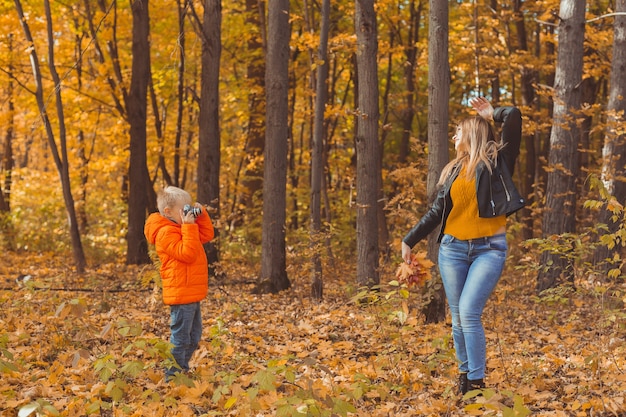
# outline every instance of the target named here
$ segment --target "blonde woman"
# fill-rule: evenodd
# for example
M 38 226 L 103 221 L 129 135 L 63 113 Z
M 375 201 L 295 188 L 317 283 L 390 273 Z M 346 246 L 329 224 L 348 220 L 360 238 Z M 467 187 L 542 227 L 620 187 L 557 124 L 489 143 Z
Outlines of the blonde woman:
M 485 304 L 501 276 L 508 249 L 506 238 L 506 217 L 525 206 L 525 202 L 514 185 L 511 177 L 519 151 L 521 139 L 521 113 L 516 107 L 499 107 L 495 109 L 486 98 L 475 98 L 469 102 L 479 115 L 460 121 L 453 136 L 456 157 L 444 167 L 438 184 L 439 191 L 433 204 L 412 230 L 402 240 L 402 257 L 409 264 L 411 259 L 411 249 L 439 226 L 438 237 L 440 244 L 438 263 L 452 318 L 452 330 L 456 355 L 459 365 L 459 390 L 462 395 L 470 390 L 484 388 L 486 361 L 486 340 L 481 318 Z M 491 121 L 502 122 L 502 137 L 497 139 Z

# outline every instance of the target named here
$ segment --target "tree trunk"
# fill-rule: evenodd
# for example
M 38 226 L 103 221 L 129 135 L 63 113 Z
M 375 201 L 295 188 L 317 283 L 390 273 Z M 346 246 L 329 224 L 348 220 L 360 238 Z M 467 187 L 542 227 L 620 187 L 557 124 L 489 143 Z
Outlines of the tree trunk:
M 9 78 L 6 92 L 8 107 L 7 122 L 5 140 L 3 145 L 2 158 L 0 162 L 0 173 L 2 173 L 0 188 L 0 211 L 6 213 L 10 212 L 10 196 L 12 184 L 12 173 L 14 164 L 13 159 L 13 144 L 15 120 L 14 90 L 13 75 L 14 68 L 13 61 L 13 34 L 7 35 L 9 60 L 8 68 Z
M 127 119 L 127 111 L 124 106 L 127 100 L 127 92 L 124 86 L 121 70 L 119 67 L 119 58 L 117 54 L 116 26 L 117 20 L 117 1 L 112 1 L 108 9 L 102 6 L 102 10 L 107 16 L 112 9 L 113 13 L 113 25 L 110 30 L 113 41 L 107 42 L 107 51 L 111 60 L 112 65 L 113 75 L 107 72 L 107 84 L 110 88 L 111 96 L 115 108 L 121 117 Z M 91 0 L 84 0 L 84 8 L 90 36 L 98 63 L 103 65 L 106 61 L 98 36 L 99 32 L 95 22 L 93 12 L 91 8 Z
M 607 191 L 619 202 L 623 204 L 626 199 L 626 136 L 623 130 L 626 112 L 626 14 L 626 0 L 616 0 L 615 13 L 623 13 L 615 16 L 613 45 L 608 106 L 608 117 L 602 154 L 602 180 Z M 610 269 L 616 267 L 614 256 L 619 250 L 619 244 L 611 249 L 604 245 L 599 245 L 594 254 L 594 264 L 598 265 L 600 270 L 605 273 Z M 612 218 L 613 213 L 605 207 L 601 213 L 597 223 L 608 225 L 608 231 L 600 231 L 600 235 L 607 233 L 614 233 L 619 230 L 621 220 Z
M 13 61 L 13 34 L 7 35 L 9 63 L 8 66 L 9 79 L 6 91 L 6 100 L 8 104 L 7 121 L 5 140 L 3 145 L 2 158 L 0 162 L 0 229 L 4 237 L 4 245 L 6 249 L 11 250 L 15 249 L 14 235 L 9 214 L 11 209 L 10 201 L 10 197 L 12 185 L 12 174 L 14 165 L 13 156 L 13 144 L 15 120 L 14 90 L 13 75 L 14 68 Z
M 527 200 L 528 205 L 521 210 L 521 215 L 523 228 L 522 233 L 525 239 L 529 239 L 533 237 L 533 223 L 531 207 L 534 201 L 535 169 L 536 171 L 535 162 L 536 155 L 535 148 L 535 136 L 526 134 L 523 139 L 526 150 L 526 162 L 523 183 L 521 188 L 522 194 Z M 537 71 L 529 66 L 522 66 L 521 77 L 522 105 L 531 108 L 535 102 L 535 91 L 534 84 L 537 80 Z M 518 51 L 523 51 L 524 54 L 530 55 L 527 38 L 527 32 L 522 9 L 522 0 L 514 0 L 514 15 L 517 38 Z
M 174 168 L 173 177 L 174 185 L 180 187 L 181 183 L 180 161 L 181 157 L 182 128 L 185 105 L 185 86 L 186 52 L 185 43 L 186 39 L 185 32 L 185 20 L 187 16 L 186 11 L 187 9 L 186 4 L 187 0 L 177 0 L 178 20 L 179 27 L 178 30 L 178 45 L 180 52 L 178 66 L 177 91 L 177 115 L 175 136 L 174 145 Z
M 286 272 L 286 253 L 285 244 L 286 210 L 287 155 L 289 128 L 288 120 L 289 102 L 289 66 L 290 52 L 289 47 L 290 35 L 289 12 L 289 0 L 270 0 L 268 4 L 268 35 L 266 65 L 266 136 L 264 154 L 263 213 L 262 226 L 262 252 L 260 280 L 255 292 L 276 292 L 286 289 L 291 285 Z
M 427 193 L 429 202 L 433 201 L 437 191 L 437 183 L 442 169 L 449 160 L 448 133 L 449 112 L 448 107 L 450 84 L 448 48 L 448 3 L 436 0 L 430 0 L 429 29 L 429 61 L 428 86 L 429 90 L 428 101 L 428 145 L 429 149 L 428 160 Z M 435 292 L 432 299 L 423 309 L 427 322 L 432 323 L 445 321 L 445 295 L 439 272 L 432 275 L 437 278 L 434 288 Z M 428 240 L 429 258 L 436 263 L 438 251 L 437 235 L 433 233 Z
M 394 31 L 390 29 L 388 34 L 389 38 L 389 47 L 390 51 L 387 54 L 387 66 L 382 97 L 382 108 L 383 112 L 382 119 L 379 123 L 384 127 L 380 132 L 380 140 L 378 156 L 378 184 L 376 188 L 378 193 L 377 200 L 378 238 L 378 242 L 380 258 L 387 260 L 391 251 L 389 243 L 389 231 L 386 219 L 385 207 L 388 200 L 383 184 L 382 170 L 385 146 L 390 129 L 386 128 L 388 123 L 390 112 L 390 97 L 393 81 L 392 81 L 394 69 L 393 64 L 393 53 L 391 52 L 395 47 L 395 36 Z
M 582 168 L 589 168 L 592 161 L 591 155 L 592 149 L 592 143 L 591 132 L 593 128 L 593 116 L 589 114 L 580 115 L 579 126 L 580 137 L 578 146 L 581 150 L 578 155 L 578 166 Z M 583 79 L 579 87 L 581 94 L 581 106 L 590 108 L 595 104 L 598 96 L 600 84 L 599 80 L 594 77 L 590 76 Z M 585 182 L 586 178 L 589 174 L 589 170 L 579 169 L 579 175 L 578 184 Z
M 79 225 L 75 204 L 71 189 L 71 183 L 69 171 L 69 159 L 67 149 L 67 139 L 64 112 L 61 91 L 61 80 L 56 69 L 54 50 L 55 41 L 49 0 L 44 0 L 44 5 L 47 24 L 48 46 L 48 60 L 49 68 L 55 87 L 55 100 L 57 113 L 59 133 L 59 145 L 61 153 L 61 158 L 58 162 L 57 167 L 59 171 L 61 179 L 63 194 L 69 225 L 73 255 L 75 264 L 78 272 L 83 273 L 86 266 L 86 261 L 81 240 Z
M 128 205 L 127 264 L 142 264 L 150 262 L 147 244 L 143 231 L 147 210 L 149 206 L 148 189 L 150 185 L 149 175 L 147 167 L 147 135 L 146 131 L 147 115 L 147 103 L 148 83 L 151 75 L 150 66 L 149 21 L 148 0 L 131 0 L 131 6 L 133 17 L 132 40 L 132 70 L 130 88 L 126 105 L 130 130 L 129 192 Z
M 219 71 L 221 51 L 221 15 L 222 11 L 221 0 L 206 0 L 205 5 L 202 29 L 202 64 L 199 127 L 198 176 L 198 200 L 202 203 L 210 205 L 209 212 L 216 225 L 219 226 L 220 206 L 219 182 L 221 142 L 219 124 Z M 216 269 L 219 258 L 218 244 L 219 240 L 219 227 L 216 227 L 214 240 L 205 246 L 209 263 L 209 274 L 216 277 L 219 273 Z
M 69 225 L 73 256 L 77 272 L 84 273 L 86 262 L 81 240 L 73 197 L 71 191 L 69 172 L 69 165 L 66 142 L 66 134 L 60 84 L 60 79 L 56 70 L 54 56 L 54 41 L 49 0 L 44 0 L 48 41 L 48 54 L 47 59 L 55 87 L 55 98 L 59 129 L 59 147 L 57 145 L 54 133 L 46 109 L 43 92 L 42 76 L 34 41 L 28 24 L 25 18 L 20 0 L 15 0 L 15 4 L 26 39 L 31 44 L 30 55 L 32 70 L 36 85 L 36 98 L 50 148 L 61 182 L 63 196 Z
M 535 178 L 536 184 L 534 189 L 535 195 L 545 196 L 548 179 L 548 172 L 547 167 L 549 156 L 550 140 L 552 129 L 551 124 L 546 131 L 538 132 L 535 139 L 535 149 L 538 153 L 534 161 L 537 161 Z M 545 54 L 548 61 L 556 61 L 556 50 L 554 42 L 542 42 L 540 29 L 537 32 L 535 49 L 536 49 L 535 57 L 540 57 L 542 43 L 544 44 Z M 549 120 L 553 120 L 554 104 L 554 97 L 549 94 L 546 98 L 546 103 L 541 103 L 541 96 L 537 101 L 536 110 L 539 114 L 543 106 L 547 107 Z M 548 70 L 543 76 L 541 82 L 548 86 L 553 86 L 555 81 L 555 71 Z M 554 26 L 548 26 L 547 30 L 549 37 L 555 37 L 555 32 Z
M 404 64 L 405 86 L 406 90 L 405 97 L 405 108 L 402 112 L 401 119 L 403 129 L 401 138 L 398 159 L 398 163 L 405 164 L 410 153 L 410 141 L 412 133 L 413 122 L 416 110 L 415 107 L 416 92 L 415 81 L 415 75 L 418 53 L 419 31 L 421 19 L 422 5 L 422 0 L 419 0 L 416 9 L 415 0 L 411 0 L 409 5 L 410 17 L 408 29 L 407 41 L 404 48 L 406 56 L 406 63 Z
M 330 0 L 322 0 L 321 11 L 321 19 L 320 40 L 317 61 L 316 89 L 314 119 L 314 129 L 311 156 L 311 243 L 313 252 L 312 267 L 312 277 L 311 294 L 314 299 L 321 300 L 323 295 L 323 281 L 321 255 L 322 246 L 321 213 L 321 200 L 322 182 L 324 162 L 323 157 L 324 131 L 324 115 L 327 97 L 328 61 L 327 51 L 329 32 Z
M 379 272 L 378 225 L 377 206 L 379 173 L 380 169 L 378 131 L 379 115 L 378 102 L 377 53 L 378 47 L 376 14 L 374 8 L 374 0 L 355 0 L 355 28 L 357 36 L 357 51 L 356 55 L 358 79 L 358 107 L 356 111 L 357 123 L 357 131 L 355 140 L 357 161 L 356 185 L 357 233 L 357 283 L 361 286 L 371 287 L 379 283 Z
M 575 214 L 577 197 L 576 184 L 578 169 L 577 147 L 580 136 L 580 128 L 576 122 L 577 112 L 580 108 L 581 92 L 579 88 L 582 80 L 583 58 L 583 46 L 585 26 L 585 0 L 561 0 L 558 33 L 559 37 L 554 89 L 554 105 L 553 118 L 554 122 L 550 138 L 549 169 L 546 192 L 547 198 L 543 221 L 543 237 L 575 232 L 576 226 Z M 537 279 L 537 288 L 539 292 L 557 285 L 559 279 L 573 280 L 573 272 L 569 261 L 565 256 L 545 251 L 541 257 L 541 264 L 547 267 L 539 272 Z
M 154 121 L 155 134 L 158 146 L 158 158 L 157 167 L 155 171 L 154 179 L 150 179 L 153 186 L 158 176 L 159 169 L 160 170 L 163 178 L 163 182 L 168 185 L 173 185 L 179 187 L 181 186 L 177 179 L 172 179 L 167 168 L 165 158 L 165 138 L 163 132 L 163 122 L 160 115 L 161 111 L 159 107 L 153 80 L 151 76 L 150 78 L 148 88 L 148 92 L 150 99 Z M 175 145 L 176 151 L 174 152 L 178 153 L 179 145 Z
M 250 83 L 250 90 L 248 94 L 248 112 L 249 110 L 245 155 L 245 169 L 242 183 L 243 187 L 242 199 L 246 207 L 246 211 L 256 212 L 256 198 L 260 198 L 263 185 L 263 157 L 265 142 L 265 127 L 263 121 L 263 117 L 265 109 L 264 79 L 265 69 L 265 64 L 263 60 L 264 42 L 263 30 L 265 9 L 262 2 L 258 0 L 246 0 L 247 23 L 259 31 L 247 40 L 247 50 L 249 57 L 249 62 L 247 68 L 247 78 Z

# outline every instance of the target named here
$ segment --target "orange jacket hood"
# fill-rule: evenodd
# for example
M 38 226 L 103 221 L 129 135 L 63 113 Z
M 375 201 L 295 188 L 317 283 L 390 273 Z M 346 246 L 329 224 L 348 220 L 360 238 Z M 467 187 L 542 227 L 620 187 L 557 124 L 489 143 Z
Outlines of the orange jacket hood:
M 214 229 L 210 218 L 203 207 L 202 214 L 196 218 L 196 224 L 178 224 L 158 213 L 154 213 L 149 216 L 144 227 L 145 236 L 150 244 L 154 244 L 161 263 L 160 271 L 163 287 L 163 302 L 168 305 L 185 304 L 196 302 L 205 298 L 208 291 L 208 264 L 203 245 L 214 238 Z

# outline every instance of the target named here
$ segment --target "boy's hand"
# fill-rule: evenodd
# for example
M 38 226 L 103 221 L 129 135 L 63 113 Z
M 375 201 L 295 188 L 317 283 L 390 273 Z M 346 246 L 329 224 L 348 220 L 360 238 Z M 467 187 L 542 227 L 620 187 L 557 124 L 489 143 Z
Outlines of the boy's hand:
M 183 224 L 194 224 L 196 219 L 192 211 L 188 211 L 186 215 L 183 210 L 180 210 L 180 214 L 181 218 Z

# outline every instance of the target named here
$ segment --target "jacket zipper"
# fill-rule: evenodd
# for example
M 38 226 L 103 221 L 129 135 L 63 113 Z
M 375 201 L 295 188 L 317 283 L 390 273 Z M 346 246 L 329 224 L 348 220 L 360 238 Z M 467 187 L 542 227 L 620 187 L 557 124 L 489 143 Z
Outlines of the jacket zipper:
M 511 200 L 511 196 L 508 190 L 504 180 L 501 173 L 500 172 L 499 176 L 504 189 L 506 194 L 507 201 L 510 202 Z
M 495 203 L 493 199 L 493 192 L 491 183 L 491 179 L 490 181 L 490 202 L 492 209 L 492 216 L 496 217 Z

